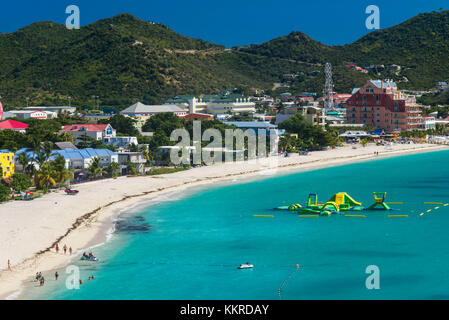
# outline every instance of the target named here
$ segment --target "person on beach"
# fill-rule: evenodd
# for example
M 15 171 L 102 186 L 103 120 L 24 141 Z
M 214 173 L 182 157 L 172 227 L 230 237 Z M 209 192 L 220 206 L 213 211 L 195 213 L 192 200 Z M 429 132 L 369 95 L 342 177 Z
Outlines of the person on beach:
M 64 245 L 63 250 L 64 250 L 64 254 L 66 254 L 67 250 L 67 245 Z
M 69 254 L 72 255 L 72 247 L 70 247 L 69 250 Z
M 57 254 L 58 252 L 59 254 L 59 247 L 57 243 L 55 249 Z
M 55 275 L 55 279 L 57 282 L 59 275 L 57 271 L 56 270 Z
M 11 264 L 9 258 L 8 260 L 8 264 L 7 262 L 8 266 L 8 270 L 11 271 L 12 271 L 11 268 Z

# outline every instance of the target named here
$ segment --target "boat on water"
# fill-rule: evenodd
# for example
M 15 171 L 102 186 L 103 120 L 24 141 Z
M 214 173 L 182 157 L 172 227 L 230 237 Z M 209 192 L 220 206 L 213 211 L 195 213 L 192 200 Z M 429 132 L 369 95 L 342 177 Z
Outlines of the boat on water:
M 254 265 L 253 265 L 248 262 L 249 263 L 243 264 L 242 264 L 238 267 L 236 268 L 239 269 L 250 269 L 254 268 Z
M 81 258 L 81 261 L 90 261 L 97 262 L 98 260 L 98 258 L 97 258 L 91 254 L 88 255 L 84 253 L 83 254 Z

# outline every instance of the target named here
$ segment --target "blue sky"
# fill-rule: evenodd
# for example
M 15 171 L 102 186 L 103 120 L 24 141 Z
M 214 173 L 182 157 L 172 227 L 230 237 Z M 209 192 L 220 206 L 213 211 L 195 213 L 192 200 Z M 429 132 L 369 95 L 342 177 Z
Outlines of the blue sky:
M 9 1 L 3 0 L 0 4 L 0 33 L 12 32 L 36 21 L 52 21 L 65 24 L 66 17 L 65 8 L 72 4 L 79 6 L 81 14 L 81 25 L 89 24 L 97 20 L 125 12 L 130 13 L 142 19 L 164 23 L 174 30 L 184 35 L 228 46 L 241 45 L 264 42 L 294 31 L 302 31 L 314 39 L 329 45 L 335 45 L 353 42 L 370 31 L 365 28 L 366 17 L 365 10 L 368 5 L 377 5 L 380 9 L 380 29 L 386 28 L 402 22 L 420 13 L 449 9 L 448 0 L 368 0 L 257 0 L 229 0 L 225 1 L 205 0 L 74 0 L 67 1 L 63 0 L 23 0 Z

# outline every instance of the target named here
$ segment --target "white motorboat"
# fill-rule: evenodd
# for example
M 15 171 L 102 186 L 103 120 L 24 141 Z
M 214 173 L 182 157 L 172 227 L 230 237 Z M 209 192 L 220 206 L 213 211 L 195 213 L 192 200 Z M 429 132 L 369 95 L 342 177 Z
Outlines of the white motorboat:
M 242 264 L 238 267 L 236 268 L 241 269 L 249 269 L 254 268 L 254 265 L 253 265 L 249 263 L 245 263 L 247 264 Z

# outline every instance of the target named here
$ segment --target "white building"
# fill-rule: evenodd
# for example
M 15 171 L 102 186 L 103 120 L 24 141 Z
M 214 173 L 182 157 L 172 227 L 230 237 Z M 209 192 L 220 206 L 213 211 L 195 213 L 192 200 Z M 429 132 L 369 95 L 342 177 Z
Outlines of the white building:
M 76 111 L 76 107 L 66 106 L 30 106 L 32 107 L 28 107 L 24 108 L 24 110 L 35 111 L 37 110 L 44 111 L 54 112 L 58 114 L 63 112 L 71 114 L 74 114 Z
M 37 110 L 11 110 L 13 111 L 8 111 L 9 114 L 22 120 L 31 119 L 53 119 L 58 117 L 57 113 L 56 112 Z
M 431 116 L 424 116 L 423 118 L 424 124 L 424 128 L 425 130 L 434 129 L 436 128 L 436 118 Z
M 213 115 L 230 113 L 253 113 L 256 111 L 254 102 L 249 98 L 234 94 L 222 93 L 218 95 L 205 95 L 200 97 L 180 95 L 168 100 L 166 103 L 170 105 L 175 105 L 182 108 L 186 108 L 189 113 L 208 113 Z
M 129 146 L 133 144 L 137 146 L 139 144 L 138 141 L 137 137 L 123 136 L 117 136 L 113 137 L 105 137 L 102 142 L 106 145 L 111 145 L 117 148 Z

